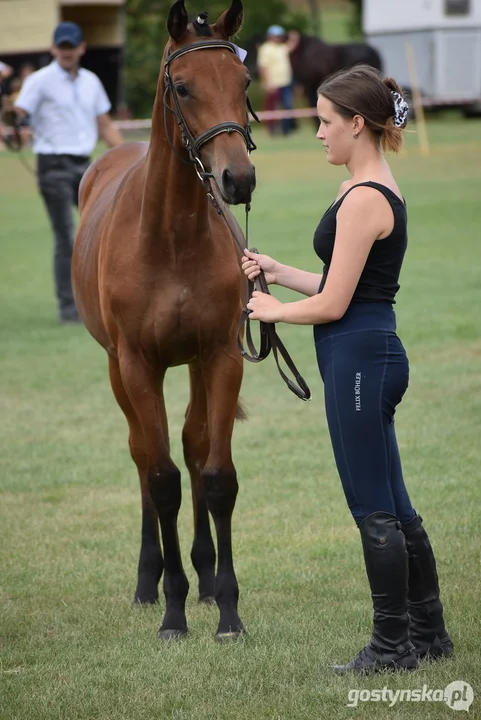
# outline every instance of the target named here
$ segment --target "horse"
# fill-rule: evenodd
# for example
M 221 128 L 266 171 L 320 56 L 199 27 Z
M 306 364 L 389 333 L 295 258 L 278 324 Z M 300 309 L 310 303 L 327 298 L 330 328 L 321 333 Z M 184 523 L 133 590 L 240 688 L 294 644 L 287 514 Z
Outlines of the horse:
M 307 101 L 311 107 L 315 107 L 317 103 L 317 89 L 323 80 L 337 71 L 359 64 L 366 64 L 380 70 L 382 69 L 381 57 L 375 48 L 365 43 L 329 44 L 317 37 L 305 35 L 299 35 L 297 44 L 290 55 L 294 78 L 295 82 L 302 87 Z
M 219 606 L 218 639 L 237 638 L 245 631 L 238 613 L 239 590 L 233 563 L 231 525 L 239 485 L 230 450 L 243 372 L 242 359 L 236 344 L 244 287 L 239 256 L 231 231 L 236 232 L 227 205 L 250 203 L 256 180 L 249 152 L 253 147 L 247 110 L 248 73 L 230 40 L 239 30 L 243 17 L 242 1 L 237 0 L 210 26 L 204 12 L 191 24 L 183 0 L 172 4 L 167 19 L 168 39 L 164 49 L 153 110 L 150 143 L 125 143 L 106 152 L 89 167 L 80 186 L 80 219 L 73 252 L 72 275 L 75 301 L 82 320 L 90 334 L 107 351 L 109 375 L 113 393 L 128 422 L 130 452 L 140 479 L 142 516 L 141 543 L 134 603 L 158 603 L 158 585 L 162 575 L 166 609 L 157 636 L 164 641 L 188 633 L 185 606 L 189 585 L 182 563 L 177 526 L 181 497 L 180 471 L 170 456 L 168 425 L 163 393 L 164 377 L 169 366 L 189 365 L 190 395 L 182 435 L 184 457 L 190 476 L 193 500 L 194 530 L 191 559 L 198 576 L 199 601 Z M 210 527 L 209 512 L 215 525 L 217 545 L 217 571 L 215 575 L 216 552 Z

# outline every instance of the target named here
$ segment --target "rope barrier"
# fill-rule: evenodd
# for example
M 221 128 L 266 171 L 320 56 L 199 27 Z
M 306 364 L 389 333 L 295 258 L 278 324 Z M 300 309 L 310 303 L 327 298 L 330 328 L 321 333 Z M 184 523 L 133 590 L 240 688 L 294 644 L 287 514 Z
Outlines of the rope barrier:
M 316 108 L 298 108 L 290 110 L 259 111 L 257 114 L 261 121 L 278 120 L 294 118 L 298 119 L 316 117 L 317 113 Z M 468 99 L 453 98 L 447 99 L 441 99 L 423 98 L 422 103 L 423 107 L 432 107 L 467 106 L 474 105 L 481 102 L 481 98 L 477 99 L 470 98 Z M 131 120 L 114 120 L 114 125 L 120 130 L 149 130 L 151 126 L 151 119 L 133 119 Z M 12 134 L 13 130 L 9 127 L 4 127 L 3 132 L 7 137 Z
M 318 109 L 311 107 L 309 108 L 299 108 L 288 110 L 259 111 L 257 114 L 260 120 L 278 120 L 294 118 L 298 119 L 316 117 Z M 481 102 L 481 97 L 478 99 L 470 97 L 469 99 L 451 98 L 444 99 L 422 98 L 422 103 L 423 107 L 441 107 L 473 105 L 477 103 Z M 135 120 L 116 120 L 115 124 L 120 130 L 141 129 L 150 129 L 151 123 L 151 119 L 139 119 Z

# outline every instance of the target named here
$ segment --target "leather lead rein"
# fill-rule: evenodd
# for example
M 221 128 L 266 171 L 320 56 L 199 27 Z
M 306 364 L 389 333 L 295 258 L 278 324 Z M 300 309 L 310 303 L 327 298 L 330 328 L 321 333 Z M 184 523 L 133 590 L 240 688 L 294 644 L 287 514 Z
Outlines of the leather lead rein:
M 280 376 L 295 395 L 303 401 L 311 400 L 311 392 L 306 382 L 299 372 L 285 346 L 279 337 L 274 323 L 259 322 L 260 330 L 260 347 L 258 351 L 253 343 L 250 325 L 249 310 L 245 306 L 242 311 L 237 338 L 237 346 L 242 356 L 251 363 L 257 363 L 267 358 L 272 350 Z M 263 271 L 256 279 L 256 284 L 248 280 L 250 298 L 254 289 L 270 294 Z M 295 382 L 287 376 L 280 364 L 279 354 L 284 361 L 288 369 L 295 378 Z M 244 323 L 246 327 L 245 334 L 246 342 L 249 352 L 245 350 L 241 338 L 241 333 Z M 251 252 L 259 254 L 257 248 L 251 248 Z

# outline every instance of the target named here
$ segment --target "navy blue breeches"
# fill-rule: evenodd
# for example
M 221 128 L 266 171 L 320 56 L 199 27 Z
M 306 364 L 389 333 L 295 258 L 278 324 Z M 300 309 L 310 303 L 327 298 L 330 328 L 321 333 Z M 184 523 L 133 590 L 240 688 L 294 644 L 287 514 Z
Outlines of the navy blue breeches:
M 398 517 L 404 525 L 416 515 L 405 487 L 394 425 L 395 410 L 408 387 L 409 365 L 405 350 L 396 333 L 395 315 L 391 304 L 386 302 L 353 303 L 340 321 L 313 327 L 319 369 L 325 386 L 325 404 L 330 435 L 338 470 L 348 505 L 357 524 L 373 512 L 388 512 Z

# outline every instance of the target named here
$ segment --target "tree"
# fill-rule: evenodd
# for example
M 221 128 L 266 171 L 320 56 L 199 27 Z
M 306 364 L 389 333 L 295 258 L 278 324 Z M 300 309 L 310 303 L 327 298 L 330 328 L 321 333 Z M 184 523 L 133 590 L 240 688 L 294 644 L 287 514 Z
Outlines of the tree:
M 363 5 L 363 0 L 350 0 L 350 1 L 354 7 L 354 11 L 351 17 L 351 20 L 349 24 L 349 32 L 352 37 L 362 37 L 363 35 L 362 21 Z
M 307 0 L 307 1 L 311 15 L 312 30 L 314 34 L 319 36 L 321 33 L 321 15 L 320 4 L 319 0 Z
M 166 33 L 165 28 L 167 3 L 163 0 L 128 0 L 126 11 L 126 30 L 127 36 L 124 79 L 127 104 L 136 116 L 150 116 L 160 64 L 163 42 Z

